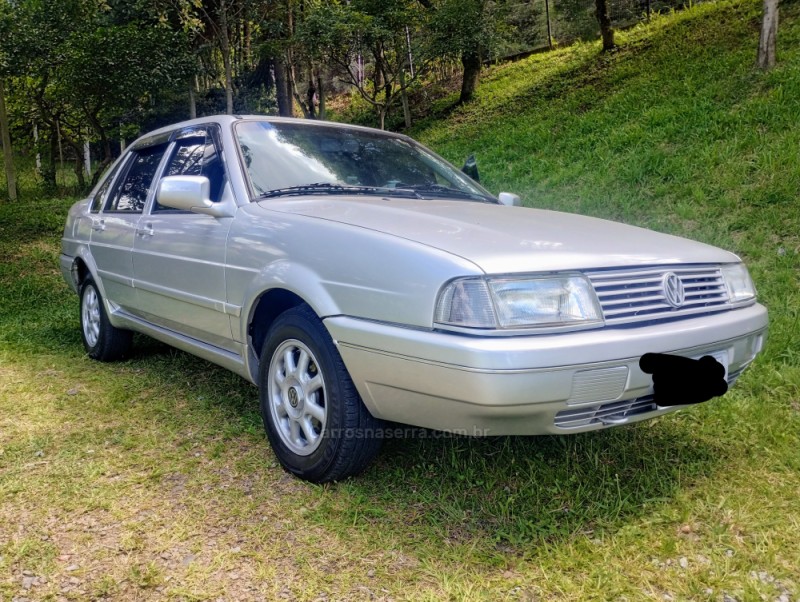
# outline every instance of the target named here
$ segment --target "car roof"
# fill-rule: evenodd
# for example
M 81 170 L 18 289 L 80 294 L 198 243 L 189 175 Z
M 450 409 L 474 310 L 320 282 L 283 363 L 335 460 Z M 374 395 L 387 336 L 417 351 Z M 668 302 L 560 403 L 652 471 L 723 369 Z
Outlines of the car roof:
M 407 136 L 400 134 L 368 127 L 337 122 L 296 118 L 258 115 L 213 115 L 184 121 L 171 124 L 149 132 L 136 139 L 130 146 L 137 148 L 150 145 L 156 140 L 162 139 L 164 135 L 183 128 L 213 124 L 217 124 L 221 126 L 229 126 L 239 121 L 258 121 L 272 123 L 284 123 L 301 124 L 309 127 L 322 126 L 333 127 L 345 130 L 359 130 L 382 134 L 387 136 L 407 139 Z

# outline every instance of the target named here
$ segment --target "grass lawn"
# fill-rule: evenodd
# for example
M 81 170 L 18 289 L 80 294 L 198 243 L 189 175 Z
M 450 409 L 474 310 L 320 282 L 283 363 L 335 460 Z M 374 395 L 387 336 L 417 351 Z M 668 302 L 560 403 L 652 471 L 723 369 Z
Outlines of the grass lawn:
M 760 5 L 750 0 L 702 5 L 620 34 L 621 50 L 606 56 L 593 43 L 566 48 L 489 71 L 473 104 L 418 126 L 413 134 L 458 164 L 475 151 L 483 179 L 493 191 L 514 190 L 530 205 L 596 215 L 702 240 L 732 250 L 746 259 L 771 318 L 770 340 L 764 353 L 724 398 L 640 425 L 569 437 L 468 439 L 435 437 L 389 441 L 375 464 L 359 478 L 328 486 L 314 486 L 289 477 L 276 463 L 262 430 L 255 388 L 231 373 L 145 338 L 137 337 L 134 358 L 114 365 L 87 360 L 80 344 L 77 304 L 56 269 L 60 233 L 70 199 L 26 199 L 16 205 L 0 204 L 0 546 L 0 599 L 59 600 L 403 600 L 798 600 L 800 593 L 800 164 L 800 4 L 782 7 L 778 67 L 766 75 L 753 70 Z

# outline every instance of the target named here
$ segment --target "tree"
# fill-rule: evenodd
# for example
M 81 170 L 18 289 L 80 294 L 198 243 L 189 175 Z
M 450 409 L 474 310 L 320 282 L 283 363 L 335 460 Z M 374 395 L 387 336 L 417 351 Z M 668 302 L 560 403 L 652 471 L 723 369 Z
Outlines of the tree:
M 0 137 L 2 142 L 4 166 L 7 183 L 7 189 L 9 200 L 16 201 L 17 197 L 16 181 L 9 127 L 9 123 L 5 103 L 5 90 L 4 77 L 0 74 Z
M 107 26 L 101 24 L 87 31 L 76 32 L 63 47 L 65 61 L 59 72 L 59 93 L 68 98 L 80 108 L 100 140 L 103 151 L 103 163 L 110 163 L 113 156 L 110 146 L 109 130 L 118 127 L 119 122 L 136 114 L 145 100 L 157 97 L 164 88 L 180 88 L 193 65 L 182 35 L 167 28 L 150 27 L 145 29 L 135 22 L 123 25 Z M 135 68 L 119 68 L 120 65 Z
M 767 70 L 775 66 L 776 60 L 776 43 L 778 24 L 778 0 L 763 0 L 763 16 L 758 47 L 757 64 L 759 68 Z
M 193 3 L 202 16 L 202 21 L 207 36 L 218 44 L 223 62 L 227 114 L 233 114 L 233 47 L 231 41 L 231 28 L 241 19 L 246 3 L 233 0 L 206 0 L 205 2 L 199 1 Z
M 296 102 L 302 110 L 304 117 L 312 119 L 324 119 L 325 105 L 325 93 L 323 69 L 324 58 L 315 44 L 308 45 L 303 43 L 302 35 L 297 34 L 304 31 L 307 18 L 319 9 L 319 2 L 312 0 L 306 0 L 293 12 L 290 6 L 288 23 L 290 40 L 286 47 L 286 53 L 288 65 L 287 74 L 289 78 L 291 91 Z
M 499 42 L 497 4 L 484 0 L 420 0 L 432 13 L 430 22 L 431 42 L 431 54 L 442 58 L 459 60 L 463 69 L 462 84 L 459 99 L 460 104 L 470 101 L 473 97 L 478 83 L 483 62 Z
M 185 34 L 162 22 L 158 13 L 149 11 L 149 3 L 99 0 L 19 0 L 15 5 L 15 26 L 9 43 L 13 48 L 16 72 L 25 74 L 21 84 L 36 108 L 36 119 L 44 122 L 49 130 L 52 168 L 56 145 L 63 139 L 72 150 L 79 182 L 83 176 L 80 160 L 83 144 L 89 135 L 100 142 L 103 155 L 95 174 L 95 179 L 114 157 L 111 141 L 118 134 L 121 122 L 141 119 L 148 106 L 172 88 L 182 88 L 193 65 Z
M 397 98 L 425 71 L 426 62 L 421 52 L 414 53 L 419 59 L 411 75 L 409 61 L 409 32 L 417 30 L 423 15 L 420 5 L 410 0 L 351 0 L 347 3 L 331 0 L 321 4 L 307 14 L 303 23 L 298 26 L 296 38 L 314 56 L 320 57 L 330 66 L 374 108 L 381 128 L 385 128 L 386 118 Z
M 17 201 L 17 194 L 16 181 L 8 118 L 5 100 L 5 81 L 9 68 L 8 54 L 0 46 L 0 141 L 3 151 L 4 169 L 6 177 L 8 198 L 12 201 Z M 11 17 L 5 0 L 0 0 L 0 38 L 7 39 L 11 26 Z
M 609 11 L 609 0 L 595 0 L 595 10 L 597 19 L 600 26 L 602 41 L 602 45 L 603 51 L 609 51 L 615 48 L 614 32 Z

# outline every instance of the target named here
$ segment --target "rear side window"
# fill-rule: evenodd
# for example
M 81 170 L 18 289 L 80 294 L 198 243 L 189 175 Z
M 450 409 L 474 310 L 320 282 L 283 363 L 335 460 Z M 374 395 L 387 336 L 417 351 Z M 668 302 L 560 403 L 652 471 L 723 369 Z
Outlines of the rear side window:
M 107 211 L 134 212 L 142 212 L 157 169 L 167 145 L 162 144 L 134 151 L 132 160 L 128 162 L 130 167 L 119 185 L 117 185 L 109 203 L 106 208 Z
M 165 172 L 165 176 L 187 175 L 192 176 L 204 176 L 208 178 L 210 183 L 210 200 L 215 203 L 220 201 L 225 180 L 225 172 L 221 158 L 211 137 L 201 135 L 184 138 L 177 140 Z M 170 209 L 156 204 L 155 209 L 165 210 Z
M 107 198 L 109 190 L 124 161 L 120 161 L 113 166 L 108 172 L 101 186 L 93 198 L 91 203 L 90 212 L 94 213 L 98 213 Z

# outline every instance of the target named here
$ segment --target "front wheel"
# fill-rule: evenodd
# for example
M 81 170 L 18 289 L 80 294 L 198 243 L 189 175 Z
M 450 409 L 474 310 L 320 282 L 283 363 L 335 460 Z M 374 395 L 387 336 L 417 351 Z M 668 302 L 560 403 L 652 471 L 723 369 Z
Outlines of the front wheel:
M 330 336 L 319 318 L 305 305 L 288 310 L 278 317 L 268 332 L 262 353 L 259 380 L 261 412 L 266 432 L 277 458 L 285 469 L 303 479 L 318 483 L 341 480 L 362 471 L 378 453 L 381 442 L 378 431 L 381 425 L 366 409 Z
M 80 291 L 80 319 L 82 340 L 87 353 L 92 359 L 108 362 L 120 359 L 126 355 L 131 345 L 132 337 L 132 332 L 114 327 L 110 322 L 106 313 L 102 297 L 93 279 L 89 277 L 83 281 Z

